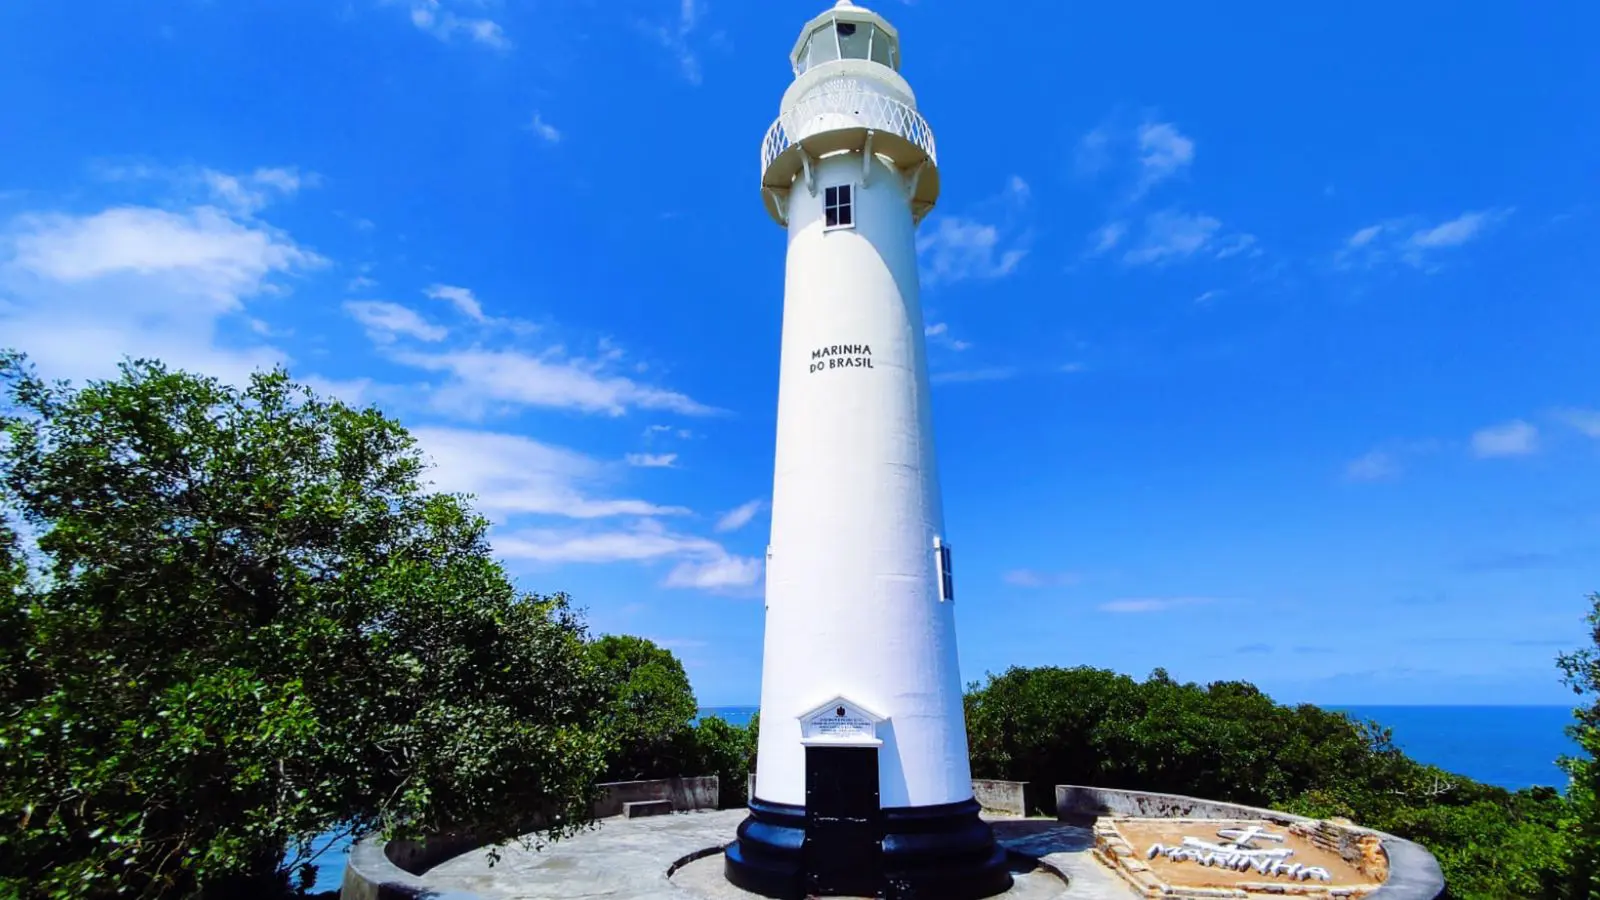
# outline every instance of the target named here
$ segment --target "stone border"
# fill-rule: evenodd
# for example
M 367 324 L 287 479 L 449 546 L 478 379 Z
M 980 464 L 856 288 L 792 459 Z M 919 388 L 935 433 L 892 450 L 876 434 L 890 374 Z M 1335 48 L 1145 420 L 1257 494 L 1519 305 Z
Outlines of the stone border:
M 1296 825 L 1316 829 L 1320 820 L 1259 808 L 1177 795 L 1072 785 L 1057 785 L 1056 790 L 1058 818 L 1113 816 L 1167 819 L 1258 819 L 1287 827 Z M 1427 850 L 1417 844 L 1389 834 L 1352 825 L 1343 827 L 1352 835 L 1374 835 L 1380 839 L 1389 867 L 1388 879 L 1375 890 L 1365 893 L 1364 900 L 1437 900 L 1444 895 L 1445 883 L 1437 862 Z
M 339 900 L 478 900 L 476 895 L 458 892 L 441 892 L 428 886 L 421 875 L 443 861 L 482 846 L 482 840 L 469 832 L 432 837 L 422 841 L 380 841 L 373 835 L 354 842 L 348 854 L 340 890 Z M 645 800 L 670 800 L 676 812 L 718 808 L 720 780 L 715 776 L 600 784 L 602 792 L 590 810 L 595 820 L 621 815 L 624 803 Z M 536 830 L 543 826 L 536 819 L 518 833 Z
M 1027 782 L 1022 782 L 980 779 L 974 779 L 972 783 L 974 797 L 979 803 L 984 812 L 1022 817 L 1029 816 L 1029 786 Z

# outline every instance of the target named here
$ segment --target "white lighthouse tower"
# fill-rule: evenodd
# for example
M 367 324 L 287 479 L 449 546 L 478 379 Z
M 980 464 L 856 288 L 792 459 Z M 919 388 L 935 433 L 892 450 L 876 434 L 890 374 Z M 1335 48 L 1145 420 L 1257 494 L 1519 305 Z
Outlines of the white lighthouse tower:
M 973 801 L 955 636 L 955 591 L 939 490 L 914 231 L 939 197 L 939 177 L 933 137 L 902 74 L 898 33 L 883 17 L 845 0 L 807 24 L 791 56 L 795 79 L 762 146 L 762 192 L 768 212 L 788 233 L 771 543 L 768 548 L 764 661 L 756 787 L 737 842 L 727 849 L 726 876 L 738 886 L 779 898 L 823 894 L 969 898 L 993 895 L 1011 884 L 1003 855 Z

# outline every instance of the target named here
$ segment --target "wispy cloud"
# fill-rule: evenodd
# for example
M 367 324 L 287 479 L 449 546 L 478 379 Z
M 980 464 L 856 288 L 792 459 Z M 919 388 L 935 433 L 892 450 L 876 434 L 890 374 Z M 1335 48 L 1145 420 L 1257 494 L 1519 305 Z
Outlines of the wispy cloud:
M 1424 271 L 1436 271 L 1441 252 L 1462 246 L 1480 238 L 1512 213 L 1512 209 L 1486 209 L 1466 212 L 1446 221 L 1428 224 L 1417 217 L 1391 219 L 1362 227 L 1347 237 L 1335 257 L 1336 264 L 1343 268 L 1362 267 L 1368 268 L 1389 262 L 1398 261 Z
M 1131 598 L 1114 600 L 1101 604 L 1098 608 L 1104 612 L 1120 614 L 1138 614 L 1162 612 L 1177 609 L 1211 604 L 1217 601 L 1211 598 L 1193 597 L 1173 597 L 1169 598 Z
M 431 353 L 404 351 L 393 353 L 392 360 L 418 369 L 447 374 L 450 379 L 434 391 L 434 405 L 442 412 L 480 416 L 489 404 L 568 409 L 620 417 L 632 409 L 663 410 L 694 416 L 712 415 L 719 412 L 681 393 L 643 383 L 610 370 L 614 361 L 603 355 L 597 359 L 564 356 L 557 347 L 537 355 L 513 349 L 484 349 L 475 347 Z
M 1222 225 L 1221 221 L 1208 215 L 1183 213 L 1173 208 L 1150 214 L 1145 221 L 1143 234 L 1139 245 L 1124 253 L 1124 261 L 1132 265 L 1160 264 L 1188 259 L 1204 252 L 1210 248 Z
M 1141 195 L 1157 184 L 1186 170 L 1193 161 L 1195 149 L 1194 141 L 1181 133 L 1172 123 L 1146 122 L 1137 129 L 1137 141 L 1141 174 L 1135 194 Z
M 416 311 L 398 304 L 382 301 L 351 301 L 344 304 L 345 310 L 362 325 L 369 338 L 378 343 L 392 343 L 399 337 L 410 337 L 427 342 L 437 342 L 448 336 L 448 329 L 428 322 Z
M 721 592 L 736 592 L 753 587 L 762 578 L 763 568 L 760 560 L 733 554 L 715 540 L 673 532 L 654 520 L 646 519 L 627 529 L 602 531 L 565 531 L 533 529 L 512 532 L 494 537 L 494 546 L 497 552 L 508 558 L 548 564 L 604 564 L 624 562 L 651 563 L 671 560 L 677 562 L 661 582 L 664 587 L 698 589 Z
M 1343 480 L 1350 482 L 1373 482 L 1397 479 L 1403 474 L 1407 466 L 1413 459 L 1437 453 L 1446 446 L 1443 442 L 1431 439 L 1389 441 L 1346 463 L 1343 470 Z
M 963 351 L 968 349 L 972 346 L 970 342 L 954 338 L 950 333 L 948 323 L 939 322 L 925 326 L 925 335 L 930 343 L 955 351 Z
M 1600 411 L 1577 409 L 1565 409 L 1556 413 L 1561 421 L 1582 434 L 1591 438 L 1600 439 Z
M 765 505 L 765 501 L 759 498 L 743 504 L 723 514 L 718 520 L 715 526 L 715 531 L 725 533 L 741 529 L 751 522 L 755 516 Z
M 1346 464 L 1344 475 L 1347 481 L 1360 482 L 1367 482 L 1391 479 L 1398 477 L 1402 470 L 1399 462 L 1391 452 L 1380 450 L 1374 450 Z
M 638 499 L 593 497 L 590 490 L 608 480 L 607 465 L 580 452 L 536 441 L 525 436 L 467 429 L 428 426 L 411 429 L 421 448 L 434 465 L 429 477 L 441 491 L 473 495 L 475 508 L 496 519 L 525 514 L 549 515 L 577 519 L 594 519 L 627 516 L 688 515 L 688 508 L 664 506 Z
M 1119 245 L 1127 233 L 1128 229 L 1126 222 L 1117 221 L 1108 223 L 1097 229 L 1089 236 L 1093 246 L 1089 249 L 1090 255 L 1097 256 L 1105 254 Z
M 646 26 L 647 32 L 672 56 L 685 80 L 694 85 L 700 85 L 703 81 L 702 67 L 697 53 L 690 43 L 703 15 L 703 9 L 699 0 L 679 0 L 676 18 L 666 23 Z
M 215 200 L 226 207 L 245 214 L 257 212 L 275 199 L 293 197 L 311 177 L 303 177 L 296 168 L 260 168 L 246 175 L 233 175 L 210 169 L 203 169 L 200 175 Z
M 1005 572 L 1002 580 L 1007 584 L 1018 587 L 1029 588 L 1065 587 L 1079 585 L 1084 578 L 1078 572 L 1044 572 L 1028 569 L 1018 569 Z
M 447 43 L 458 37 L 464 37 L 472 42 L 498 50 L 509 49 L 511 45 L 501 25 L 491 19 L 462 16 L 458 15 L 441 0 L 409 0 L 409 17 L 414 27 Z
M 1480 429 L 1471 436 L 1471 448 L 1474 455 L 1480 458 L 1494 458 L 1524 456 L 1536 453 L 1539 448 L 1539 435 L 1537 427 L 1523 420 L 1514 420 L 1509 422 Z
M 931 375 L 931 383 L 938 385 L 989 382 L 1010 379 L 1020 373 L 1016 367 L 1001 366 L 997 367 L 936 372 Z
M 551 144 L 557 144 L 562 140 L 563 134 L 559 129 L 545 121 L 540 113 L 536 111 L 526 127 L 545 142 Z
M 1272 653 L 1275 649 L 1272 645 L 1264 643 L 1254 643 L 1237 647 L 1234 652 L 1240 655 L 1259 655 Z
M 668 468 L 673 467 L 678 457 L 676 453 L 658 454 L 632 453 L 626 455 L 626 461 L 630 466 L 644 468 Z
M 471 290 L 463 287 L 436 283 L 424 289 L 424 295 L 431 299 L 447 301 L 462 314 L 478 322 L 485 322 L 485 317 L 481 305 Z
M 974 214 L 966 216 L 948 215 L 934 217 L 918 235 L 916 247 L 921 263 L 923 284 L 931 285 L 972 280 L 994 280 L 1013 274 L 1028 254 L 1028 236 L 1017 224 L 1032 192 L 1026 181 L 1013 175 L 1002 192 L 980 204 Z

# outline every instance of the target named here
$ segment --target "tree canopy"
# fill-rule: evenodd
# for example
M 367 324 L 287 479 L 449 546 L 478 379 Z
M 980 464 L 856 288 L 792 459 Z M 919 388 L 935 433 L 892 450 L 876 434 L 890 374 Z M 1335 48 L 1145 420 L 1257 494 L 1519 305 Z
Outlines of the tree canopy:
M 489 552 L 483 521 L 458 497 L 425 491 L 422 458 L 405 430 L 383 414 L 317 398 L 279 371 L 257 374 L 243 390 L 146 361 L 124 363 L 119 377 L 73 388 L 40 380 L 16 353 L 0 356 L 5 405 L 0 429 L 0 818 L 0 893 L 55 897 L 237 895 L 286 881 L 309 837 L 336 828 L 423 832 L 469 825 L 489 836 L 514 834 L 537 812 L 560 833 L 584 820 L 608 744 L 599 720 L 605 685 L 585 649 L 586 633 L 564 597 L 519 594 Z

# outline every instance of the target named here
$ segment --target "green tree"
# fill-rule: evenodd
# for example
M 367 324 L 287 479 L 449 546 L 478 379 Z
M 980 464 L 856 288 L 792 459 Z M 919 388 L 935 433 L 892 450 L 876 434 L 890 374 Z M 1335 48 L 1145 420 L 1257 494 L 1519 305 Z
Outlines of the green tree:
M 585 648 L 586 634 L 563 596 L 519 595 L 488 551 L 485 522 L 456 497 L 422 489 L 423 461 L 404 429 L 379 413 L 319 399 L 278 372 L 256 375 L 243 390 L 143 361 L 124 363 L 119 377 L 77 388 L 40 381 L 18 354 L 1 355 L 0 472 L 5 527 L 0 549 L 0 896 L 259 896 L 307 873 L 299 867 L 312 836 L 338 827 L 406 834 L 472 827 L 491 839 L 520 832 L 533 812 L 546 816 L 557 837 L 584 821 L 606 748 L 596 720 L 603 694 Z
M 1595 761 L 1600 758 L 1600 593 L 1590 595 L 1591 608 L 1587 617 L 1589 645 L 1557 658 L 1565 682 L 1584 703 L 1574 710 L 1574 723 L 1568 727 L 1568 734 L 1578 745 L 1581 754 L 1564 758 L 1561 763 L 1569 778 L 1567 794 L 1571 815 L 1563 828 L 1568 839 L 1570 874 L 1570 897 L 1600 897 L 1600 768 Z
M 1247 683 L 1180 684 L 1158 669 L 1146 682 L 1092 668 L 1014 668 L 968 690 L 966 708 L 974 775 L 1034 782 L 1045 798 L 1057 782 L 1202 796 L 1320 817 L 1341 816 L 1418 841 L 1436 853 L 1454 897 L 1491 899 L 1557 897 L 1563 870 L 1559 825 L 1567 814 L 1564 800 L 1549 788 L 1510 792 L 1416 763 L 1397 750 L 1387 730 L 1312 705 L 1282 706 Z
M 698 710 L 692 688 L 680 661 L 668 650 L 638 636 L 606 635 L 589 645 L 589 658 L 600 673 L 608 696 L 605 707 L 606 729 L 613 743 L 606 769 L 607 780 L 629 780 L 683 776 L 697 761 L 692 723 Z

